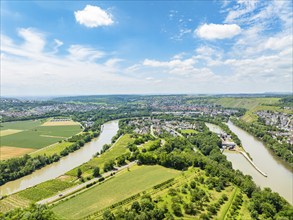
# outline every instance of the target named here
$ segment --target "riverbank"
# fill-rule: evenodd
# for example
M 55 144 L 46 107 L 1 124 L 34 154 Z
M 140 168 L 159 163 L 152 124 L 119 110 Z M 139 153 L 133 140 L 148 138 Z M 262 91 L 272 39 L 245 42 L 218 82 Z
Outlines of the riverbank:
M 34 172 L 32 174 L 28 175 L 16 180 L 8 182 L 0 187 L 0 196 L 9 195 L 16 192 L 20 191 L 57 177 L 69 171 L 74 167 L 80 166 L 82 164 L 90 160 L 94 154 L 101 150 L 104 144 L 110 144 L 113 136 L 115 136 L 119 128 L 118 125 L 118 120 L 105 123 L 102 131 L 98 137 L 90 142 L 85 144 L 84 147 L 62 158 L 58 161 Z
M 272 155 L 262 142 L 258 140 L 247 132 L 233 124 L 230 120 L 227 124 L 232 131 L 238 136 L 242 143 L 242 145 L 246 152 L 248 152 L 253 159 L 253 163 L 255 163 L 259 169 L 267 175 L 267 177 L 263 176 L 260 172 L 256 171 L 255 168 L 252 169 L 250 164 L 247 159 L 243 160 L 240 159 L 239 156 L 226 153 L 227 158 L 231 161 L 234 169 L 238 169 L 245 174 L 252 176 L 252 177 L 256 184 L 263 188 L 268 187 L 277 192 L 286 199 L 289 203 L 293 204 L 293 181 L 292 170 L 285 166 L 283 162 Z

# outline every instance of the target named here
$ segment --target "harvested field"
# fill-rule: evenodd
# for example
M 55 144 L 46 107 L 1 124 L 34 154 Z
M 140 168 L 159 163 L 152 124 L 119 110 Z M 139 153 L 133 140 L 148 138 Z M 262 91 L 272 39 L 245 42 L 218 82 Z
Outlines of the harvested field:
M 66 126 L 79 125 L 79 123 L 77 122 L 71 121 L 73 120 L 70 120 L 66 121 L 48 121 L 42 124 L 41 126 Z
M 22 155 L 27 154 L 35 150 L 36 149 L 26 148 L 22 148 L 6 146 L 2 146 L 4 147 L 0 147 L 0 160 L 5 160 L 10 158 L 22 156 Z
M 21 132 L 24 130 L 11 129 L 7 129 L 5 130 L 0 130 L 0 137 L 9 135 Z

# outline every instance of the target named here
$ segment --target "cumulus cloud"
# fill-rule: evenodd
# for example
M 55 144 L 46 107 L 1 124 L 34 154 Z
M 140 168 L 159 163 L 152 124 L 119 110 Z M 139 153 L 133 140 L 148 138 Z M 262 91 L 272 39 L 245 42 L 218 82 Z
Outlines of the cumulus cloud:
M 241 28 L 236 24 L 216 24 L 210 23 L 212 24 L 204 24 L 200 26 L 195 30 L 195 34 L 201 38 L 208 39 L 206 40 L 222 39 L 231 38 L 237 35 L 241 32 Z
M 78 23 L 87 27 L 92 28 L 103 26 L 108 26 L 113 24 L 112 15 L 106 11 L 97 6 L 87 5 L 86 6 L 83 10 L 76 11 L 74 12 L 75 18 Z

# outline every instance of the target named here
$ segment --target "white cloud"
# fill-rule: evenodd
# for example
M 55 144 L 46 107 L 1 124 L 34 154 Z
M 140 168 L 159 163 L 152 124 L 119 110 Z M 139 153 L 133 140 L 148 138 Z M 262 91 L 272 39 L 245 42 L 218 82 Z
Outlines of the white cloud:
M 292 40 L 292 35 L 285 35 L 287 36 L 275 37 L 271 37 L 265 42 L 264 47 L 266 49 L 275 50 L 279 50 L 291 47 L 292 50 L 292 43 L 293 39 Z
M 54 44 L 53 53 L 57 53 L 58 52 L 58 48 L 62 46 L 64 43 L 61 41 L 57 39 L 54 39 Z
M 228 10 L 229 12 L 225 20 L 226 23 L 235 23 L 236 20 L 241 18 L 244 16 L 246 16 L 251 13 L 257 8 L 258 0 L 238 0 L 237 3 L 237 5 L 233 8 Z M 223 7 L 225 7 L 229 4 L 227 4 Z
M 129 77 L 122 74 L 123 70 L 114 65 L 122 59 L 112 57 L 105 60 L 104 52 L 96 50 L 88 46 L 76 45 L 69 46 L 70 53 L 66 56 L 60 56 L 54 53 L 54 45 L 43 40 L 42 47 L 37 47 L 41 51 L 36 54 L 31 51 L 28 47 L 22 45 L 28 45 L 35 36 L 28 38 L 26 34 L 22 37 L 26 37 L 23 44 L 17 44 L 8 37 L 3 35 L 0 37 L 5 40 L 1 42 L 1 93 L 4 95 L 40 95 L 91 94 L 101 94 L 126 92 L 133 93 L 140 87 L 142 87 L 144 80 Z M 52 45 L 51 51 L 45 52 L 40 49 L 47 45 Z M 97 62 L 96 59 L 102 57 L 104 58 L 101 62 Z M 59 46 L 58 42 L 54 41 Z
M 151 67 L 157 71 L 158 71 L 158 68 L 162 68 L 163 72 L 163 73 L 167 74 L 172 75 L 177 78 L 174 80 L 176 81 L 179 79 L 176 77 L 187 79 L 186 83 L 188 83 L 187 81 L 201 82 L 205 82 L 213 79 L 217 79 L 217 78 L 211 70 L 205 67 L 200 67 L 196 66 L 197 62 L 196 57 L 190 57 L 190 58 L 182 60 L 178 59 L 174 59 L 169 61 L 162 61 L 146 59 L 143 62 L 143 66 Z
M 190 59 L 182 60 L 178 59 L 174 59 L 169 61 L 161 61 L 146 59 L 144 60 L 143 65 L 153 67 L 162 67 L 173 68 L 177 68 L 179 67 L 185 69 L 192 67 L 195 62 L 196 61 L 191 58 Z
M 117 65 L 119 62 L 123 61 L 123 59 L 116 58 L 112 58 L 108 60 L 105 62 L 105 65 L 109 67 L 113 67 Z
M 23 49 L 34 52 L 40 52 L 44 49 L 45 43 L 45 39 L 43 34 L 31 28 L 23 28 L 19 29 L 18 33 L 25 41 L 23 45 L 22 44 Z
M 77 22 L 81 24 L 81 25 L 85 25 L 86 27 L 93 28 L 101 26 L 108 26 L 113 24 L 112 15 L 106 11 L 97 6 L 87 5 L 86 6 L 83 10 L 82 10 L 74 12 L 75 17 Z
M 69 56 L 71 59 L 83 61 L 87 61 L 91 62 L 96 60 L 97 59 L 102 58 L 105 54 L 104 52 L 97 50 L 93 49 L 93 48 L 80 45 L 71 45 L 68 51 L 70 54 L 70 56 Z
M 195 34 L 201 38 L 203 38 L 209 40 L 218 39 L 222 39 L 231 38 L 237 35 L 241 32 L 241 28 L 236 24 L 216 24 L 210 23 L 212 24 L 204 24 L 199 27 L 195 30 Z

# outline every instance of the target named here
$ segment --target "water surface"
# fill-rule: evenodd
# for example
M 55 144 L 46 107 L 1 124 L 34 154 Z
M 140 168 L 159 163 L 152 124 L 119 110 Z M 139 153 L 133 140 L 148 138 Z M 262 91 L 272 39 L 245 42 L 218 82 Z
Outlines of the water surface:
M 8 195 L 28 188 L 57 177 L 86 162 L 90 160 L 94 154 L 101 150 L 104 144 L 110 144 L 113 136 L 117 134 L 118 128 L 118 121 L 112 121 L 104 124 L 101 133 L 98 138 L 94 139 L 90 142 L 85 144 L 82 148 L 60 159 L 59 161 L 49 165 L 36 171 L 31 174 L 5 184 L 0 187 L 0 191 L 1 195 Z
M 261 187 L 270 187 L 273 191 L 277 192 L 282 196 L 289 202 L 293 205 L 293 174 L 291 169 L 282 161 L 274 155 L 266 148 L 262 142 L 245 131 L 240 128 L 236 126 L 230 121 L 227 124 L 232 132 L 233 132 L 238 136 L 242 143 L 243 148 L 249 153 L 257 167 L 269 176 L 265 177 L 256 170 L 253 167 L 242 155 L 234 152 L 229 152 L 225 151 L 225 156 L 226 154 L 228 160 L 232 162 L 233 168 L 241 171 L 245 174 L 252 176 L 255 183 Z M 210 130 L 217 133 L 222 129 L 216 125 L 206 123 Z

